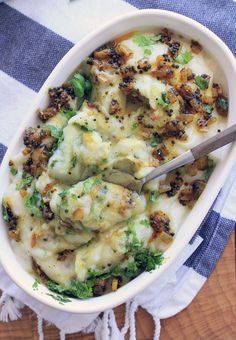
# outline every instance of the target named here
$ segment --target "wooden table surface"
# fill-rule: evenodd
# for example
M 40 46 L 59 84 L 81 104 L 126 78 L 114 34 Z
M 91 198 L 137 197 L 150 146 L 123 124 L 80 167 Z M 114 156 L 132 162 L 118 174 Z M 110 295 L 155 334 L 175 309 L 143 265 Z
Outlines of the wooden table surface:
M 213 340 L 231 340 L 236 339 L 236 302 L 235 267 L 235 237 L 233 234 L 220 260 L 211 276 L 191 305 L 177 315 L 171 318 L 162 321 L 161 340 L 185 340 L 198 340 L 202 339 Z M 38 340 L 37 325 L 37 319 L 34 313 L 27 308 L 24 308 L 22 320 L 6 323 L 0 323 L 0 340 L 7 340 L 14 339 L 21 340 Z M 145 310 L 139 309 L 136 315 L 137 335 L 137 340 L 151 340 L 153 337 L 153 322 L 151 317 Z M 44 332 L 45 340 L 55 340 L 59 339 L 59 332 L 55 327 L 44 325 Z M 77 333 L 66 337 L 67 340 L 94 340 L 93 334 L 84 335 Z M 123 326 L 124 306 L 121 306 L 116 309 L 116 315 L 119 326 Z

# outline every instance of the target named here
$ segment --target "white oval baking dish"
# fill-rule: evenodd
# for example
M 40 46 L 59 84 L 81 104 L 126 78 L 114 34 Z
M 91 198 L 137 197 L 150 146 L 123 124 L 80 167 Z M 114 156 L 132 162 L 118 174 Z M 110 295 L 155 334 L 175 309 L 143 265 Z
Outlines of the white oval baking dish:
M 200 24 L 184 16 L 172 12 L 160 10 L 141 10 L 127 15 L 123 15 L 90 34 L 73 47 L 64 57 L 55 68 L 42 87 L 35 100 L 26 119 L 19 128 L 5 156 L 0 169 L 0 200 L 2 200 L 3 193 L 9 184 L 8 165 L 10 155 L 19 151 L 22 146 L 22 136 L 26 127 L 36 124 L 36 110 L 47 106 L 47 91 L 49 87 L 58 86 L 65 81 L 85 57 L 89 55 L 96 48 L 115 37 L 138 28 L 167 27 L 185 36 L 199 41 L 202 45 L 216 60 L 221 66 L 225 81 L 225 89 L 229 97 L 229 115 L 228 126 L 236 122 L 236 116 L 233 110 L 236 106 L 235 86 L 236 72 L 236 63 L 234 57 L 228 48 L 216 35 Z M 203 193 L 194 208 L 190 213 L 180 229 L 173 243 L 165 253 L 166 260 L 160 268 L 150 273 L 144 273 L 115 292 L 106 295 L 85 300 L 71 299 L 71 302 L 62 305 L 45 294 L 49 291 L 42 284 L 37 291 L 32 289 L 34 278 L 20 266 L 10 244 L 4 221 L 0 218 L 0 258 L 2 266 L 15 283 L 31 296 L 52 307 L 69 312 L 82 313 L 100 312 L 120 304 L 131 298 L 163 275 L 193 236 L 213 202 L 227 177 L 233 163 L 236 158 L 236 145 L 232 145 L 228 150 L 224 159 L 216 167 Z

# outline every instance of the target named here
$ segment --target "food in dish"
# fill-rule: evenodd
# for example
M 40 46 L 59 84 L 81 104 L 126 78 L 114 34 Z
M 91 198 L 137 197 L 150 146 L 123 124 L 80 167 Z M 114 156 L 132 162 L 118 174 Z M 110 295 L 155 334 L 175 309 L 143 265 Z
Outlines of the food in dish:
M 156 32 L 130 32 L 99 48 L 86 58 L 71 77 L 61 86 L 49 89 L 49 103 L 47 108 L 38 111 L 40 125 L 26 129 L 23 137 L 24 147 L 21 153 L 13 157 L 9 163 L 11 184 L 3 199 L 3 217 L 7 224 L 13 247 L 19 255 L 19 259 L 28 270 L 55 292 L 80 298 L 96 296 L 115 290 L 144 271 L 152 271 L 164 261 L 163 253 L 171 243 L 186 216 L 201 194 L 217 159 L 205 156 L 189 165 L 153 181 L 147 185 L 141 195 L 114 184 L 103 181 L 102 172 L 108 168 L 114 168 L 134 174 L 137 178 L 141 178 L 152 170 L 224 128 L 228 110 L 228 100 L 221 87 L 214 79 L 214 69 L 210 58 L 198 42 L 189 41 L 165 29 Z

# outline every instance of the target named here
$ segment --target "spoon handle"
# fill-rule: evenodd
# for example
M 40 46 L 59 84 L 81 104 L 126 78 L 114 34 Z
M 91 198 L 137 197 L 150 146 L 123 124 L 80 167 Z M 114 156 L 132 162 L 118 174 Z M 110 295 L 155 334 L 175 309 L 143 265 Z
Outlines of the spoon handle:
M 170 161 L 166 163 L 155 169 L 145 177 L 142 179 L 142 183 L 144 184 L 150 181 L 155 178 L 160 176 L 184 165 L 191 163 L 195 160 L 219 148 L 236 140 L 236 124 L 235 124 L 214 136 L 208 139 L 184 153 Z
M 232 142 L 236 140 L 236 123 L 228 128 L 212 137 L 208 139 L 196 146 L 191 149 L 191 151 L 195 159 L 197 159 L 219 148 Z

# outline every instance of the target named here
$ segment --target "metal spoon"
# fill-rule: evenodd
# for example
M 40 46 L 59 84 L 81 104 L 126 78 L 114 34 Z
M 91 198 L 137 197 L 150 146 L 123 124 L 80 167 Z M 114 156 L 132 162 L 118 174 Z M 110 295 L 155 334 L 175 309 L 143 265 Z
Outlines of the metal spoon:
M 182 166 L 192 162 L 197 159 L 203 156 L 236 140 L 236 123 L 230 127 L 210 138 L 170 161 L 160 166 L 155 169 L 142 179 L 137 179 L 130 174 L 114 169 L 109 169 L 103 172 L 102 176 L 105 181 L 123 186 L 138 193 L 142 191 L 143 186 L 150 181 L 162 175 Z

